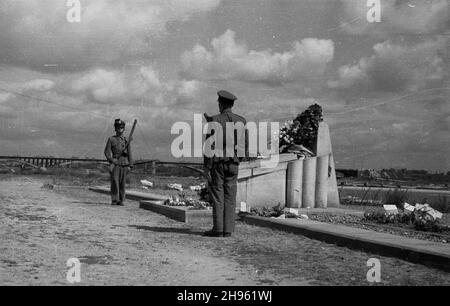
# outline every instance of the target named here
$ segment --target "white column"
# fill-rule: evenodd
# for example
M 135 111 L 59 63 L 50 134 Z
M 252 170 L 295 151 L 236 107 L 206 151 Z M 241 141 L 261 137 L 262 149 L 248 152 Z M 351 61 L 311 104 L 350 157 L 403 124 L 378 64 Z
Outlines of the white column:
M 302 198 L 302 187 L 303 165 L 303 158 L 296 161 L 289 162 L 287 166 L 287 171 L 286 194 L 286 206 L 293 208 L 301 208 Z
M 329 157 L 328 155 L 324 156 L 317 157 L 316 181 L 315 196 L 315 208 L 326 208 L 327 206 L 328 177 L 328 173 Z
M 316 157 L 312 157 L 304 159 L 303 168 L 302 191 L 302 208 L 313 208 L 315 203 L 316 168 Z

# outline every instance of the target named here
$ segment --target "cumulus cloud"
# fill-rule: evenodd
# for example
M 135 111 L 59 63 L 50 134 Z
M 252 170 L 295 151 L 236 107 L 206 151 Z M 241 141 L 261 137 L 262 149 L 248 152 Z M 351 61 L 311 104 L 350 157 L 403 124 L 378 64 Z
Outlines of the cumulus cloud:
M 86 102 L 92 102 L 102 104 L 120 104 L 135 105 L 158 106 L 168 106 L 181 103 L 179 101 L 193 100 L 199 92 L 205 85 L 203 82 L 195 80 L 173 80 L 163 81 L 158 70 L 155 69 L 151 66 L 143 66 L 138 68 L 122 70 L 98 68 L 87 72 L 79 76 L 72 80 L 70 90 L 74 96 L 84 95 Z
M 25 79 L 19 82 L 17 81 L 4 81 L 0 82 L 1 87 L 13 91 L 21 93 L 28 91 L 41 91 L 43 92 L 51 90 L 56 87 L 56 83 L 52 80 L 44 78 L 33 78 L 31 79 Z M 14 94 L 10 93 L 8 97 Z M 0 70 L 0 75 L 2 74 Z
M 211 50 L 197 44 L 192 50 L 184 52 L 181 57 L 183 76 L 203 80 L 229 80 L 233 79 L 252 82 L 264 82 L 271 83 L 290 82 L 305 78 L 315 77 L 323 73 L 327 64 L 333 59 L 334 49 L 334 41 L 309 38 L 294 42 L 292 50 L 281 53 L 265 50 L 259 51 L 249 50 L 245 43 L 237 42 L 235 38 L 235 31 L 227 30 L 223 35 L 211 41 Z
M 20 65 L 37 69 L 41 69 L 47 65 L 54 65 L 58 71 L 88 69 L 95 63 L 109 63 L 124 59 L 132 59 L 148 55 L 154 47 L 157 40 L 167 33 L 166 26 L 168 22 L 178 20 L 184 21 L 197 13 L 212 10 L 218 6 L 221 0 L 144 0 L 140 1 L 110 0 L 81 1 L 81 23 L 69 23 L 66 18 L 69 9 L 66 5 L 66 1 L 56 0 L 3 0 L 0 4 L 0 40 L 2 44 L 0 51 L 0 58 L 11 64 Z
M 176 90 L 177 94 L 183 97 L 194 98 L 197 93 L 204 87 L 204 83 L 196 80 L 180 80 L 176 85 Z
M 135 70 L 125 71 L 110 69 L 105 69 L 99 68 L 88 72 L 72 82 L 72 89 L 75 94 L 85 94 L 91 102 L 111 104 L 123 103 L 132 104 L 141 103 L 142 99 L 151 99 L 154 101 L 159 98 L 164 88 L 159 77 L 159 73 L 150 66 L 145 66 Z
M 353 34 L 377 34 L 381 35 L 392 34 L 441 34 L 445 32 L 448 26 L 448 4 L 447 0 L 434 0 L 430 1 L 416 0 L 407 1 L 391 0 L 380 0 L 381 14 L 381 22 L 368 23 L 366 15 L 370 8 L 367 5 L 367 1 L 355 0 L 342 0 L 342 4 L 348 20 L 355 21 L 346 23 L 342 28 L 347 32 Z
M 0 82 L 0 86 L 5 90 L 0 90 L 0 104 L 4 105 L 0 112 L 6 113 L 10 111 L 10 106 L 4 106 L 19 94 L 19 95 L 30 91 L 43 92 L 48 92 L 52 90 L 56 85 L 54 81 L 47 79 L 39 78 L 35 78 L 37 79 L 25 80 L 22 82 Z
M 124 79 L 120 72 L 113 71 L 109 71 L 102 69 L 97 69 L 97 70 L 90 72 L 84 76 L 77 80 L 73 81 L 73 89 L 77 92 L 86 92 L 90 94 L 97 101 L 106 103 L 110 99 L 114 98 L 114 99 L 122 97 L 126 92 L 124 84 Z
M 4 93 L 0 92 L 0 103 L 4 102 L 13 97 L 15 95 L 8 93 Z
M 374 54 L 369 57 L 362 57 L 357 64 L 341 66 L 338 70 L 339 79 L 327 82 L 330 88 L 339 89 L 348 89 L 382 91 L 401 91 L 406 89 L 413 90 L 424 88 L 428 85 L 444 80 L 446 75 L 445 66 L 443 55 L 446 49 L 447 39 L 442 37 L 434 39 L 428 39 L 419 43 L 414 44 L 396 43 L 390 40 L 376 44 L 373 48 Z
M 393 123 L 392 126 L 394 130 L 399 131 L 400 131 L 400 132 L 405 130 L 406 129 L 410 126 L 410 124 L 406 122 L 403 122 L 399 123 Z
M 51 89 L 55 86 L 55 82 L 51 80 L 45 79 L 35 79 L 24 83 L 20 85 L 20 89 L 24 91 L 32 90 L 43 91 L 47 91 Z

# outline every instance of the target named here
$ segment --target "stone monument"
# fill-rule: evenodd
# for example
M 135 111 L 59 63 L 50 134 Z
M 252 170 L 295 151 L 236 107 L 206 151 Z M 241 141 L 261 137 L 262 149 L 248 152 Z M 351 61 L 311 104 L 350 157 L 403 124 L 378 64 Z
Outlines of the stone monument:
M 329 130 L 328 125 L 324 122 L 320 122 L 319 124 L 315 156 L 311 157 L 300 157 L 295 154 L 280 154 L 278 166 L 271 168 L 261 168 L 261 160 L 259 160 L 241 163 L 239 168 L 237 202 L 237 207 L 240 207 L 239 203 L 244 202 L 251 207 L 271 207 L 279 204 L 293 208 L 316 208 L 339 207 L 339 202 L 336 175 Z

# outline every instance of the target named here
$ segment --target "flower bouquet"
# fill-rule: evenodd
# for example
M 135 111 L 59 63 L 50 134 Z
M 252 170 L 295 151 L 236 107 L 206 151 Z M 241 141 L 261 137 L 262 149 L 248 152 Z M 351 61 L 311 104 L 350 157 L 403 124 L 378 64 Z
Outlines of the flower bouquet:
M 315 154 L 319 122 L 323 121 L 322 107 L 317 104 L 313 104 L 300 114 L 293 120 L 286 121 L 280 130 L 279 139 L 279 147 L 280 153 L 297 153 L 311 156 Z

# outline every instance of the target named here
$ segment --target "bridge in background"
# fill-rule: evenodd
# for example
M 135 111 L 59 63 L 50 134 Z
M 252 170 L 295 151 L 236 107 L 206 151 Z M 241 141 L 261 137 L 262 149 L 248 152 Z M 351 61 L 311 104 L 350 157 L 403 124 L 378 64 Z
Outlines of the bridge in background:
M 0 160 L 9 161 L 17 161 L 24 165 L 29 165 L 36 168 L 42 167 L 47 168 L 57 166 L 69 165 L 76 163 L 95 163 L 108 164 L 108 161 L 105 159 L 83 158 L 46 157 L 13 156 L 0 156 Z M 173 162 L 145 159 L 143 160 L 136 160 L 134 164 L 139 168 L 143 168 L 145 172 L 151 172 L 152 174 L 156 174 L 156 169 L 158 165 L 169 165 L 180 166 L 188 168 L 202 167 L 202 163 L 186 162 Z M 337 172 L 342 173 L 342 177 L 358 177 L 358 170 L 348 169 L 336 169 Z
M 69 165 L 76 163 L 95 163 L 108 164 L 108 161 L 105 159 L 83 158 L 72 158 L 56 157 L 16 156 L 0 156 L 0 160 L 13 162 L 16 161 L 24 165 L 28 165 L 36 168 L 40 168 L 42 167 L 47 168 L 57 166 Z M 177 166 L 198 167 L 202 166 L 202 163 L 182 162 L 168 162 L 157 160 L 135 160 L 134 165 L 140 168 L 142 167 L 145 171 L 151 170 L 152 174 L 156 174 L 156 167 L 159 165 L 173 165 Z

